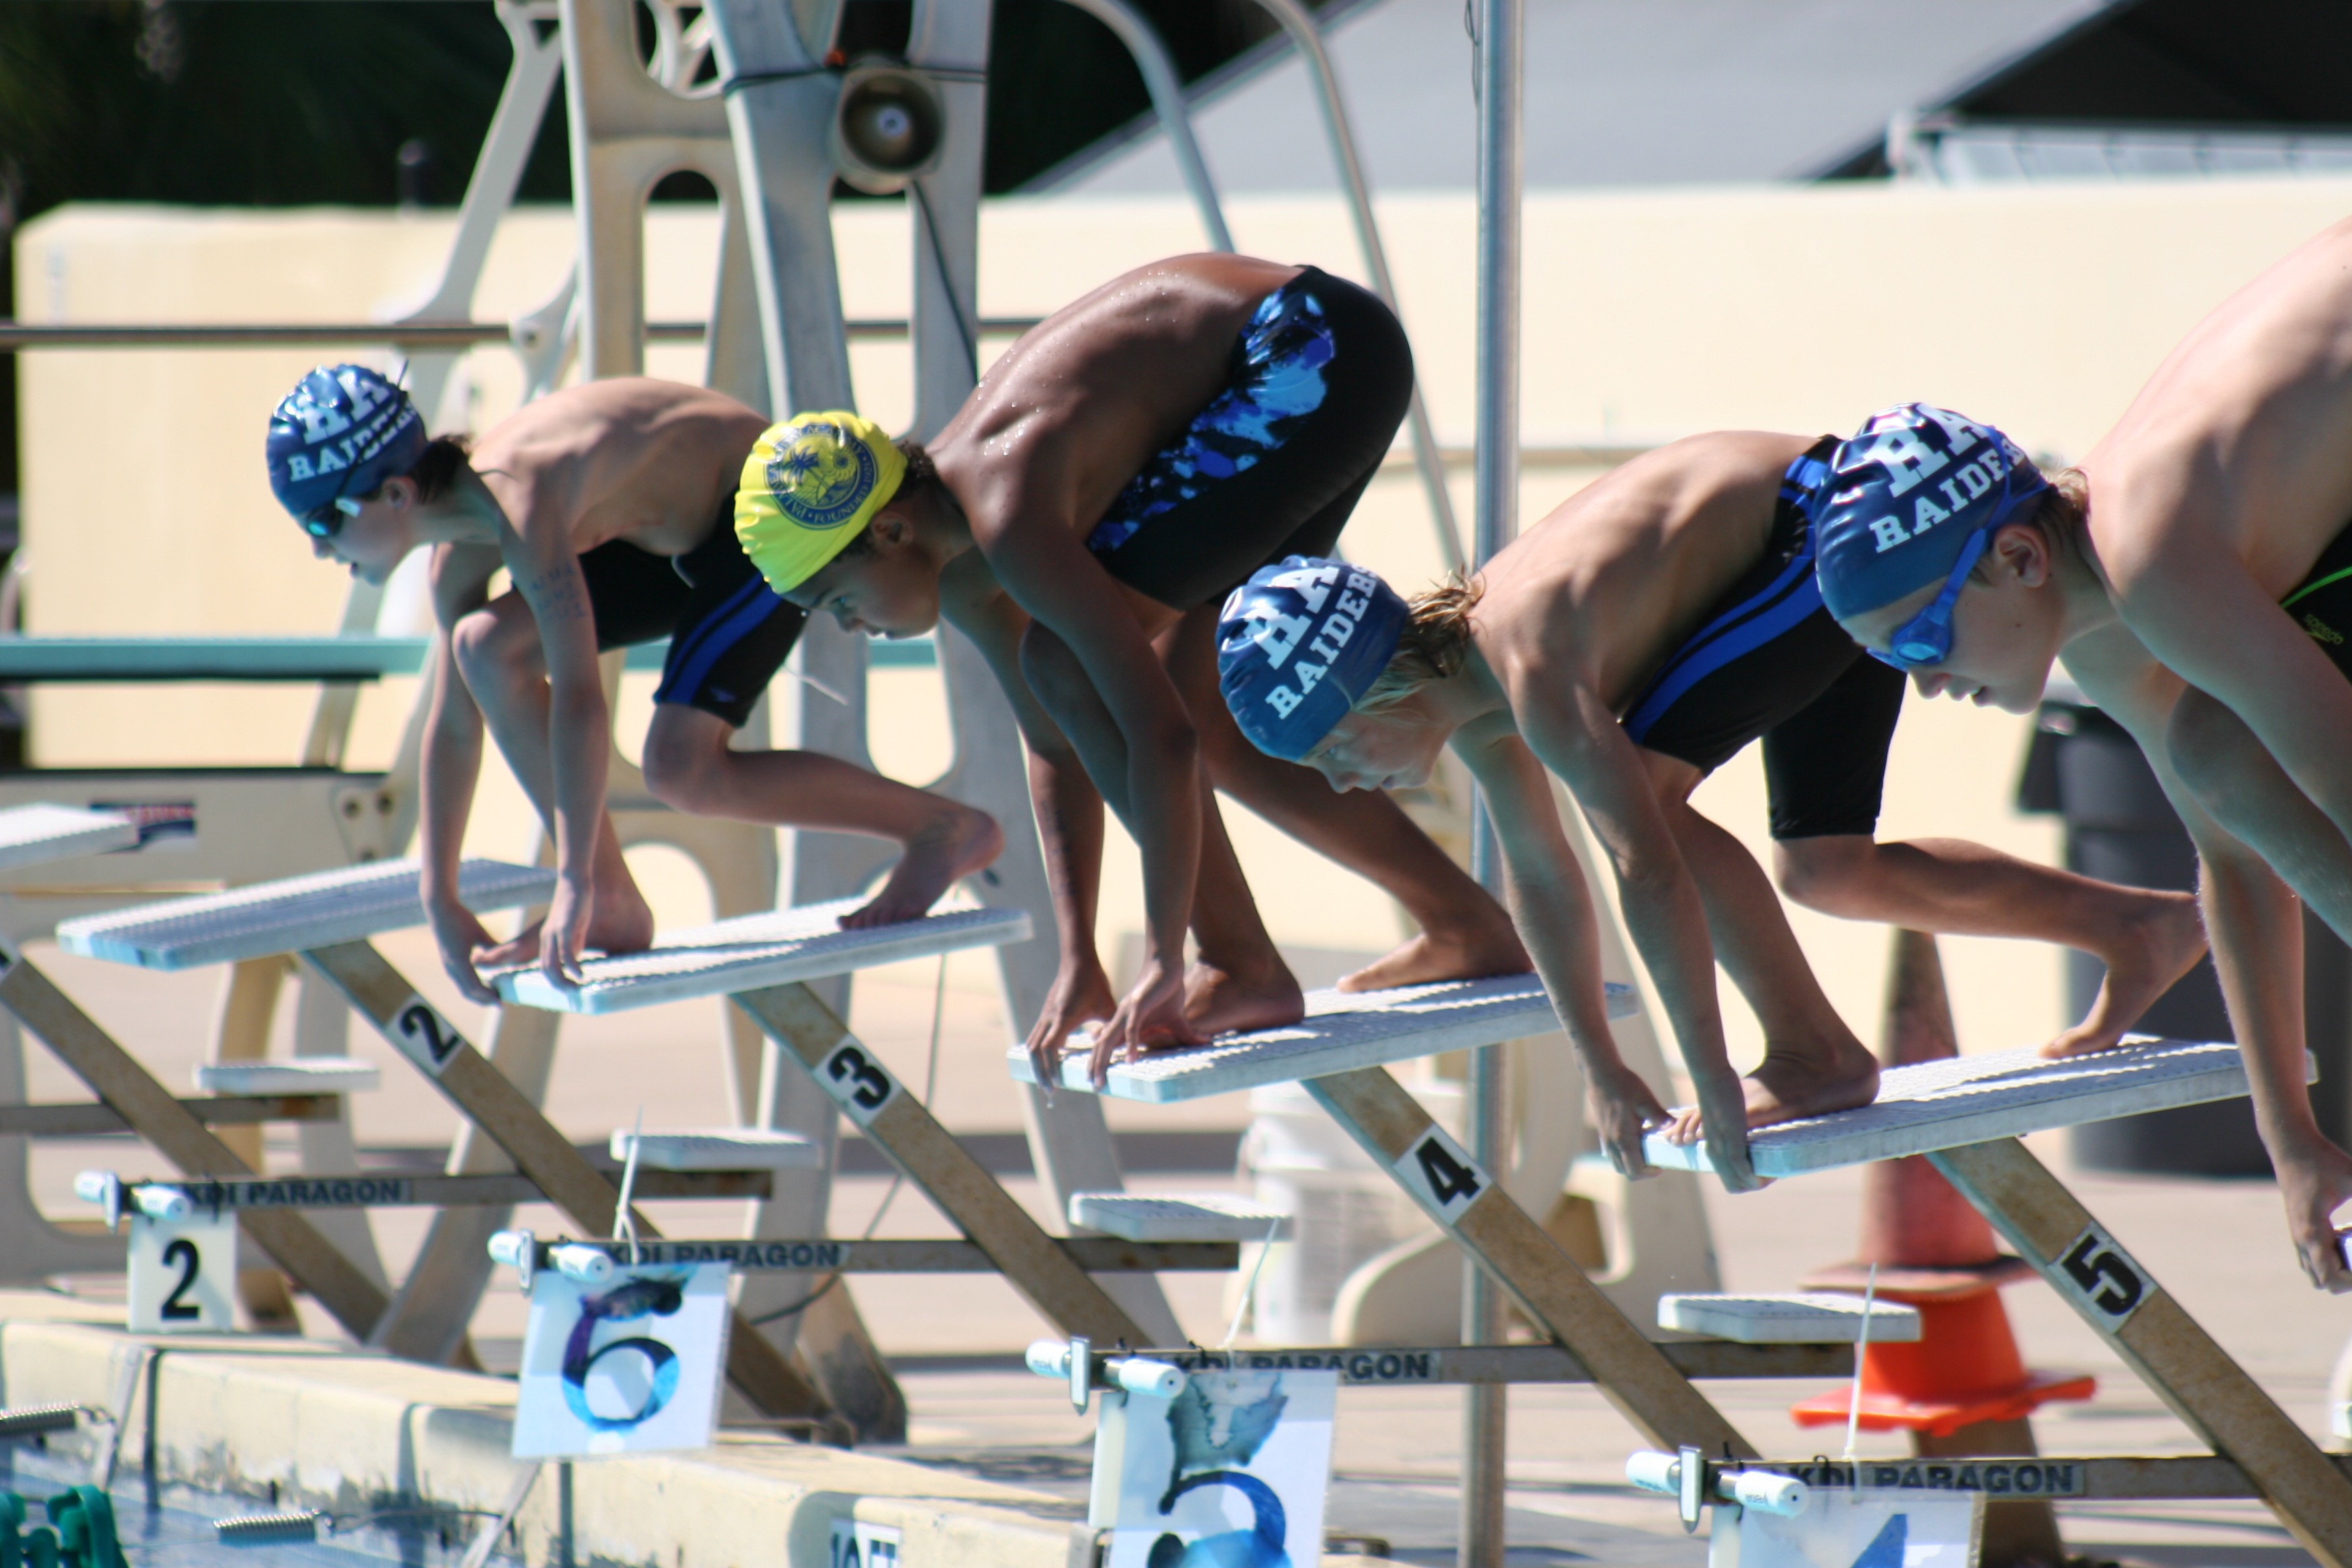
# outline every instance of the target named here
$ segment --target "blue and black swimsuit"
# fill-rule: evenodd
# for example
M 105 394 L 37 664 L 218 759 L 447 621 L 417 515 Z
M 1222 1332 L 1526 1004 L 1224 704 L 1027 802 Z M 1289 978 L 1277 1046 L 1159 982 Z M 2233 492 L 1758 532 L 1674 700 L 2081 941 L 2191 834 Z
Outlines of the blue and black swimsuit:
M 1377 296 L 1310 266 L 1264 299 L 1234 344 L 1226 387 L 1128 483 L 1087 537 L 1087 545 L 1113 577 L 1177 610 L 1216 603 L 1259 567 L 1290 554 L 1328 555 L 1392 440 L 1409 404 L 1412 382 L 1412 353 L 1399 321 Z
M 1827 613 L 1816 584 L 1811 512 L 1840 438 L 1824 436 L 1785 470 L 1763 554 L 1710 608 L 1625 710 L 1621 723 L 1635 743 L 1710 773 L 1751 742 L 1761 737 L 1774 839 L 1874 833 L 1879 814 L 1885 766 L 1906 683 L 1903 673 L 1868 658 Z

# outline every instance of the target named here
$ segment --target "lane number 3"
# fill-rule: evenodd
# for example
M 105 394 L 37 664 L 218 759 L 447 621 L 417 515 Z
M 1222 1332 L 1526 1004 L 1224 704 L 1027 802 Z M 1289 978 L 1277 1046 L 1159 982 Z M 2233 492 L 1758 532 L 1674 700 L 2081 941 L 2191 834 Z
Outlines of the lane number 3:
M 861 1045 L 853 1042 L 841 1044 L 825 1058 L 817 1074 L 821 1084 L 859 1126 L 866 1126 L 887 1103 L 898 1088 L 890 1074 Z

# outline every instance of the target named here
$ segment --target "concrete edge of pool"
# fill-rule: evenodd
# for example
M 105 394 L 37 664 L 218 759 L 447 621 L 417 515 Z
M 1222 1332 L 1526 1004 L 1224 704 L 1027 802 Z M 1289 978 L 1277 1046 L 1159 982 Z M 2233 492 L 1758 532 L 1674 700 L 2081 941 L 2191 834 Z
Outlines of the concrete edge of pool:
M 161 1352 L 137 1379 L 122 1436 L 117 1484 L 150 1473 L 155 1482 L 250 1498 L 264 1507 L 318 1507 L 341 1514 L 411 1505 L 497 1510 L 518 1468 L 508 1453 L 515 1384 L 500 1378 L 423 1366 L 330 1342 L 261 1335 L 137 1337 L 107 1323 L 108 1309 L 43 1292 L 0 1290 L 0 1406 L 69 1402 L 109 1409 L 148 1351 Z M 574 1563 L 669 1568 L 730 1568 L 750 1563 L 827 1564 L 835 1521 L 853 1519 L 902 1531 L 901 1561 L 1001 1568 L 1089 1568 L 1094 1536 L 1057 1499 L 881 1456 L 834 1450 L 764 1435 L 729 1433 L 709 1451 L 581 1461 L 573 1469 L 570 1548 Z M 551 1562 L 560 1527 L 555 1467 L 548 1468 L 516 1522 L 524 1562 Z M 76 1436 L 49 1438 L 53 1451 L 94 1455 L 110 1430 L 86 1423 Z

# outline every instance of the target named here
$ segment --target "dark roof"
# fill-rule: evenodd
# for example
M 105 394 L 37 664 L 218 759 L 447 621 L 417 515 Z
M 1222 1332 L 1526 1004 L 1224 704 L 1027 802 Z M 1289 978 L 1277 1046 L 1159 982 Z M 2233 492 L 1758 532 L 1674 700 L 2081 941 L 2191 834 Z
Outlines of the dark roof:
M 2352 7 L 2338 0 L 1527 0 L 1526 175 L 1529 188 L 1738 182 L 1885 174 L 1886 128 L 1899 115 L 1934 121 L 2218 128 L 2282 134 L 2352 128 Z M 1328 23 L 1328 36 L 1372 184 L 1385 190 L 1467 188 L 1474 179 L 1475 124 L 1463 0 L 1359 0 Z M 1194 87 L 1196 130 L 1220 190 L 1232 193 L 1331 189 L 1337 182 L 1302 67 L 1285 41 L 1273 41 Z M 1044 175 L 1029 188 L 1108 194 L 1181 191 L 1173 163 L 1147 116 Z

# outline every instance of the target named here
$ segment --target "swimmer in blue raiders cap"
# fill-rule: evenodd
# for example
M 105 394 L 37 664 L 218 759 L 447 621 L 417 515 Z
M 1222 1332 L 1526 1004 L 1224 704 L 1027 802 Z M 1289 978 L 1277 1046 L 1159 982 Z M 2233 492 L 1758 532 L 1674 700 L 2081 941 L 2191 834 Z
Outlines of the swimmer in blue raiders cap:
M 614 746 L 596 655 L 605 648 L 669 639 L 641 757 L 650 793 L 682 812 L 895 838 L 904 853 L 880 891 L 843 923 L 871 926 L 919 916 L 957 878 L 980 870 L 999 852 L 1001 834 L 988 815 L 817 753 L 738 750 L 730 742 L 795 643 L 804 617 L 765 586 L 732 525 L 745 467 L 774 436 L 766 416 L 710 390 L 643 378 L 609 378 L 563 389 L 529 404 L 473 443 L 428 434 L 406 394 L 370 368 L 346 363 L 313 370 L 275 408 L 265 444 L 270 484 L 317 553 L 378 584 L 415 548 L 429 548 L 436 626 L 431 708 L 423 736 L 420 849 L 424 902 L 446 969 L 469 1000 L 496 1004 L 479 968 L 537 960 L 561 984 L 584 952 L 642 950 L 654 937 L 652 914 L 628 871 L 605 809 L 606 763 Z M 486 723 L 554 840 L 558 886 L 544 922 L 499 945 L 457 898 L 457 875 Z M 847 432 L 863 422 L 843 414 L 824 428 Z
M 1903 495 L 1857 469 L 1852 497 L 1825 518 L 1822 587 L 1843 626 L 1870 649 L 1910 670 L 1919 690 L 2029 712 L 2059 658 L 2085 696 L 2137 739 L 2195 843 L 2218 972 L 2301 1265 L 2315 1286 L 2352 1291 L 2336 1212 L 2352 1202 L 2352 1158 L 2320 1131 L 2305 1085 L 2301 905 L 2352 940 L 2352 221 L 2325 230 L 2216 307 L 2158 370 L 2114 428 L 2032 504 L 1971 527 L 1982 542 L 1969 563 L 1900 505 L 1965 464 L 1956 449 Z
M 2061 1049 L 2111 1045 L 2203 952 L 2196 908 L 2187 895 L 2120 889 L 1948 839 L 1879 844 L 1874 836 L 1887 754 L 1905 691 L 1902 676 L 1860 651 L 1824 610 L 1814 581 L 1812 518 L 1837 438 L 1740 432 L 1693 437 L 1637 458 L 1570 500 L 1470 578 L 1404 601 L 1363 568 L 1294 558 L 1261 571 L 1226 602 L 1219 631 L 1222 689 L 1243 732 L 1269 754 L 1301 760 L 1344 790 L 1418 785 L 1449 743 L 1482 784 L 1506 858 L 1518 927 L 1584 1064 L 1601 1142 L 1621 1171 L 1640 1173 L 1642 1133 L 1663 1123 L 1681 1142 L 1702 1137 L 1728 1185 L 1749 1182 L 1743 1128 L 1869 1102 L 1876 1089 L 1875 1062 L 1822 994 L 1765 873 L 1740 842 L 1691 808 L 1690 793 L 1709 772 L 1760 737 L 1780 887 L 1819 911 L 1925 930 L 2031 937 L 2083 947 L 2109 964 L 2107 983 L 2089 1016 L 2058 1038 Z M 1593 910 L 1553 806 L 1547 769 L 1572 791 L 1619 879 L 1629 932 L 1659 986 L 1699 1105 L 1672 1117 L 1618 1056 L 1605 1024 Z M 1719 960 L 1756 1013 L 1769 1049 L 1744 1085 L 1727 1062 L 1713 971 Z

